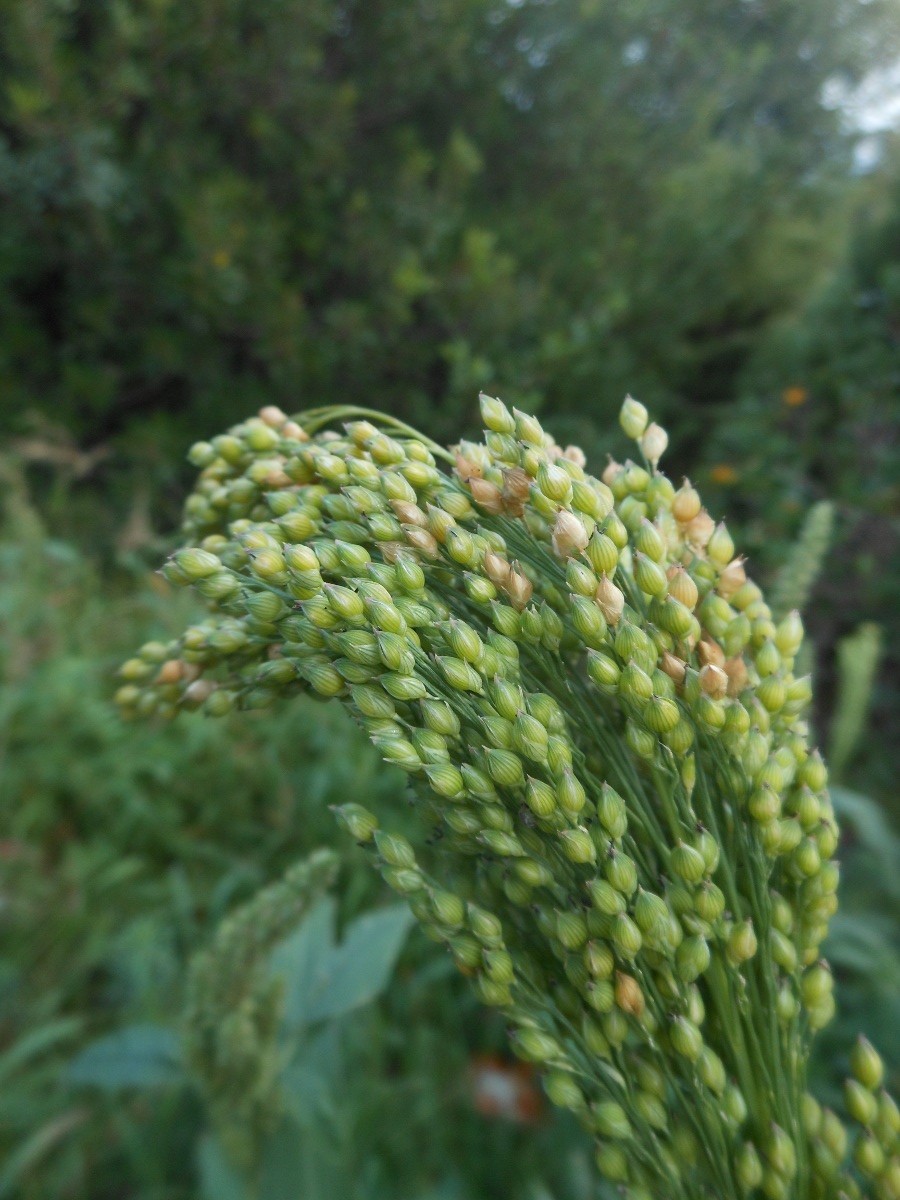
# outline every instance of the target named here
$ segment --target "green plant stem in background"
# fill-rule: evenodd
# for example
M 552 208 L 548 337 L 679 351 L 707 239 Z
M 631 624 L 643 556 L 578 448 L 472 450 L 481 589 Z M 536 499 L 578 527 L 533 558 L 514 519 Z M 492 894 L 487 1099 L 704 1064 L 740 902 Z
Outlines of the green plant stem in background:
M 834 506 L 828 501 L 821 501 L 812 507 L 806 517 L 798 538 L 788 558 L 776 576 L 772 586 L 770 602 L 774 613 L 779 619 L 792 610 L 804 610 L 813 586 L 821 571 L 822 565 L 830 546 L 834 519 Z
M 882 651 L 882 631 L 876 623 L 863 623 L 856 631 L 840 640 L 837 649 L 838 692 L 830 733 L 829 759 L 834 777 L 841 780 L 863 733 L 872 696 L 873 685 Z
M 352 800 L 337 815 L 434 940 L 444 944 L 483 1002 L 502 1011 L 518 1055 L 542 1069 L 548 1096 L 595 1136 L 598 1172 L 633 1196 L 736 1197 L 761 1192 L 774 1200 L 900 1195 L 900 1115 L 882 1083 L 882 1062 L 864 1039 L 851 1055 L 847 1129 L 804 1089 L 811 1036 L 834 1016 L 833 977 L 819 950 L 837 906 L 836 828 L 823 760 L 806 745 L 810 681 L 793 673 L 804 633 L 797 612 L 774 613 L 745 571 L 726 526 L 712 521 L 688 482 L 678 492 L 657 466 L 668 437 L 629 396 L 620 417 L 644 464 L 611 462 L 601 480 L 589 474 L 578 447 L 560 448 L 533 417 L 483 395 L 484 442 L 465 442 L 438 456 L 456 463 L 452 474 L 439 470 L 428 441 L 382 415 L 340 407 L 290 419 L 274 406 L 190 453 L 202 475 L 186 507 L 185 544 L 163 567 L 171 584 L 196 586 L 212 613 L 173 642 L 148 644 L 122 666 L 118 704 L 126 717 L 173 717 L 186 707 L 221 716 L 236 707 L 261 710 L 302 691 L 341 700 L 387 761 L 407 772 L 429 837 L 418 847 Z M 831 513 L 818 509 L 780 590 L 783 602 L 806 591 Z
M 298 922 L 332 882 L 336 873 L 336 855 L 322 850 L 287 873 L 283 879 L 265 889 L 219 927 L 212 945 L 195 957 L 189 974 L 185 1018 L 187 1036 L 186 1061 L 194 1076 L 201 1082 L 216 1125 L 224 1126 L 223 1137 L 233 1158 L 244 1168 L 256 1168 L 254 1157 L 264 1132 L 273 1128 L 279 1112 L 275 1080 L 280 1064 L 276 1037 L 283 999 L 280 984 L 266 975 L 268 953 Z

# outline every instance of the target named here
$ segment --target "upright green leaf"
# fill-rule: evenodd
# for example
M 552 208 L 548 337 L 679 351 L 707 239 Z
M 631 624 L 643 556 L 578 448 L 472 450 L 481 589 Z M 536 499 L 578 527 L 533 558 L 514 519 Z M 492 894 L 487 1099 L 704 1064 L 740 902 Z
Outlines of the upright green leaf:
M 399 904 L 362 915 L 350 925 L 342 942 L 332 953 L 327 964 L 327 974 L 311 999 L 306 1018 L 311 1021 L 336 1018 L 372 1001 L 385 988 L 414 919 L 407 905 Z
M 83 1049 L 70 1065 L 66 1073 L 69 1081 L 78 1084 L 86 1084 L 111 1090 L 127 1087 L 153 1087 L 181 1082 L 184 1078 L 180 1058 L 180 1044 L 176 1032 L 161 1026 L 148 1024 L 131 1026 L 96 1040 Z

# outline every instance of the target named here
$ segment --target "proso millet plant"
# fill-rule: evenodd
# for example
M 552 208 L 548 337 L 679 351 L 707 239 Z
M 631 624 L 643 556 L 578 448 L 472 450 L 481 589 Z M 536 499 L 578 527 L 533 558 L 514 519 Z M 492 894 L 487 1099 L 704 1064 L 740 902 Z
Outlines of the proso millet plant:
M 341 701 L 389 762 L 407 770 L 427 836 L 420 851 L 353 801 L 336 813 L 434 940 L 444 943 L 483 1001 L 504 1011 L 515 1052 L 541 1069 L 548 1095 L 596 1135 L 596 1167 L 628 1197 L 900 1197 L 900 1112 L 881 1084 L 884 1067 L 862 1038 L 853 1051 L 844 1121 L 818 1104 L 804 1085 L 811 1040 L 833 1015 L 832 975 L 819 950 L 837 903 L 836 829 L 822 758 L 806 744 L 810 680 L 792 673 L 804 631 L 796 612 L 775 623 L 758 586 L 748 578 L 725 524 L 715 525 L 690 482 L 677 489 L 658 468 L 667 435 L 631 397 L 622 405 L 621 426 L 637 443 L 639 462 L 610 463 L 599 479 L 587 473 L 580 449 L 558 447 L 536 419 L 483 395 L 484 443 L 461 442 L 451 453 L 389 417 L 349 407 L 314 410 L 290 419 L 273 407 L 190 452 L 201 478 L 186 507 L 185 544 L 162 568 L 173 585 L 194 585 L 212 612 L 172 644 L 147 644 L 123 666 L 118 702 L 127 716 L 172 718 L 180 709 L 264 709 L 301 691 Z

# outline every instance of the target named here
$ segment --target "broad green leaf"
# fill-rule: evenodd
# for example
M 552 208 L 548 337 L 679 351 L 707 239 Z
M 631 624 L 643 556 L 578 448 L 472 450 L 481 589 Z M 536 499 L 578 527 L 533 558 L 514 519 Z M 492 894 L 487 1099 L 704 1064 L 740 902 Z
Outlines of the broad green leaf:
M 315 1035 L 303 1044 L 298 1054 L 278 1078 L 288 1110 L 300 1125 L 308 1126 L 332 1110 L 334 1097 L 338 1089 L 342 1060 L 339 1027 L 336 1023 L 328 1023 Z
M 900 839 L 882 807 L 872 798 L 841 786 L 835 786 L 830 789 L 835 813 L 842 826 L 852 827 L 859 845 L 877 861 L 877 882 L 891 895 L 900 895 Z
M 310 1021 L 309 1013 L 315 996 L 319 994 L 326 984 L 330 972 L 329 963 L 333 948 L 333 936 L 335 905 L 333 898 L 326 897 L 316 905 L 297 930 L 278 945 L 271 956 L 273 973 L 283 976 L 286 982 L 286 991 L 284 1001 L 284 1021 L 289 1028 Z
M 83 1022 L 80 1018 L 67 1017 L 51 1021 L 28 1032 L 11 1045 L 0 1057 L 0 1082 L 3 1082 L 18 1069 L 32 1059 L 61 1042 L 73 1036 L 81 1030 Z
M 88 1084 L 107 1089 L 156 1086 L 178 1082 L 183 1079 L 179 1058 L 180 1048 L 178 1037 L 173 1031 L 161 1026 L 147 1024 L 131 1026 L 101 1038 L 85 1047 L 69 1066 L 67 1073 L 68 1081 L 79 1084 Z
M 239 1175 L 229 1163 L 219 1142 L 212 1134 L 206 1134 L 200 1139 L 197 1149 L 197 1168 L 202 1200 L 247 1200 L 247 1190 Z
M 19 1180 L 39 1162 L 50 1155 L 60 1142 L 88 1120 L 88 1113 L 84 1107 L 61 1113 L 36 1130 L 17 1147 L 0 1169 L 0 1200 L 12 1194 Z
M 348 927 L 343 942 L 336 946 L 333 941 L 334 903 L 329 897 L 318 904 L 299 929 L 276 948 L 272 958 L 273 971 L 284 976 L 287 984 L 284 1015 L 285 1025 L 290 1028 L 338 1017 L 372 1001 L 385 987 L 413 920 L 407 905 L 394 905 L 361 916 Z
M 412 913 L 405 904 L 389 906 L 363 915 L 351 924 L 342 943 L 333 951 L 328 964 L 328 972 L 322 986 L 312 995 L 307 1019 L 311 1021 L 335 1018 L 372 1001 L 385 987 L 413 921 Z
M 331 1200 L 352 1195 L 348 1174 L 349 1163 L 324 1128 L 320 1127 L 313 1131 L 305 1131 L 289 1118 L 285 1118 L 264 1146 L 259 1193 L 266 1200 Z

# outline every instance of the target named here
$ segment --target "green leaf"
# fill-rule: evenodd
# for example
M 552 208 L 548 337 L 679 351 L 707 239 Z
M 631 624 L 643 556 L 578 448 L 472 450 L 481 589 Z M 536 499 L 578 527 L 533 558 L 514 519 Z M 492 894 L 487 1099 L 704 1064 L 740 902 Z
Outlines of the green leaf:
M 308 1021 L 333 1019 L 372 1001 L 386 986 L 413 921 L 412 913 L 405 904 L 387 907 L 361 916 L 349 926 L 344 940 L 330 955 L 327 974 L 321 986 L 312 997 L 308 1013 Z
M 86 1084 L 112 1090 L 124 1087 L 151 1087 L 180 1082 L 184 1079 L 179 1060 L 180 1054 L 179 1039 L 173 1031 L 161 1026 L 147 1024 L 130 1026 L 91 1043 L 78 1055 L 68 1068 L 67 1077 L 71 1083 Z
M 80 1018 L 67 1017 L 54 1020 L 38 1027 L 22 1036 L 0 1056 L 0 1083 L 5 1082 L 8 1077 L 30 1060 L 61 1042 L 73 1036 L 81 1030 L 83 1022 Z
M 58 1114 L 19 1144 L 0 1169 L 0 1200 L 11 1194 L 21 1178 L 54 1150 L 60 1142 L 85 1123 L 89 1116 L 85 1109 L 80 1108 Z
M 197 1149 L 197 1168 L 202 1200 L 247 1200 L 247 1191 L 243 1181 L 228 1161 L 219 1141 L 212 1134 L 206 1134 L 200 1139 Z
M 287 984 L 284 1001 L 284 1020 L 286 1025 L 295 1026 L 308 1022 L 308 1015 L 314 999 L 324 987 L 329 973 L 329 962 L 333 949 L 333 934 L 335 914 L 334 899 L 327 897 L 318 903 L 295 932 L 281 942 L 274 950 L 271 961 L 273 973 L 284 976 Z
M 273 955 L 272 970 L 286 977 L 285 1024 L 291 1027 L 339 1017 L 373 1000 L 385 987 L 414 918 L 405 904 L 386 907 L 359 917 L 348 927 L 343 942 L 336 947 L 333 943 L 334 903 L 327 899 L 316 907 L 297 932 L 280 944 Z
M 335 1197 L 351 1195 L 347 1158 L 321 1128 L 307 1133 L 286 1117 L 265 1144 L 262 1160 L 259 1195 L 268 1200 L 331 1200 Z
M 873 873 L 879 884 L 887 893 L 895 896 L 900 895 L 900 839 L 882 808 L 874 799 L 841 786 L 833 786 L 830 791 L 836 815 L 841 826 L 852 828 L 859 847 L 874 858 Z
M 339 1089 L 339 1079 L 343 1062 L 341 1048 L 340 1027 L 335 1023 L 329 1023 L 302 1045 L 298 1054 L 278 1077 L 288 1110 L 298 1124 L 305 1127 L 313 1125 L 320 1119 L 333 1113 L 335 1095 Z

